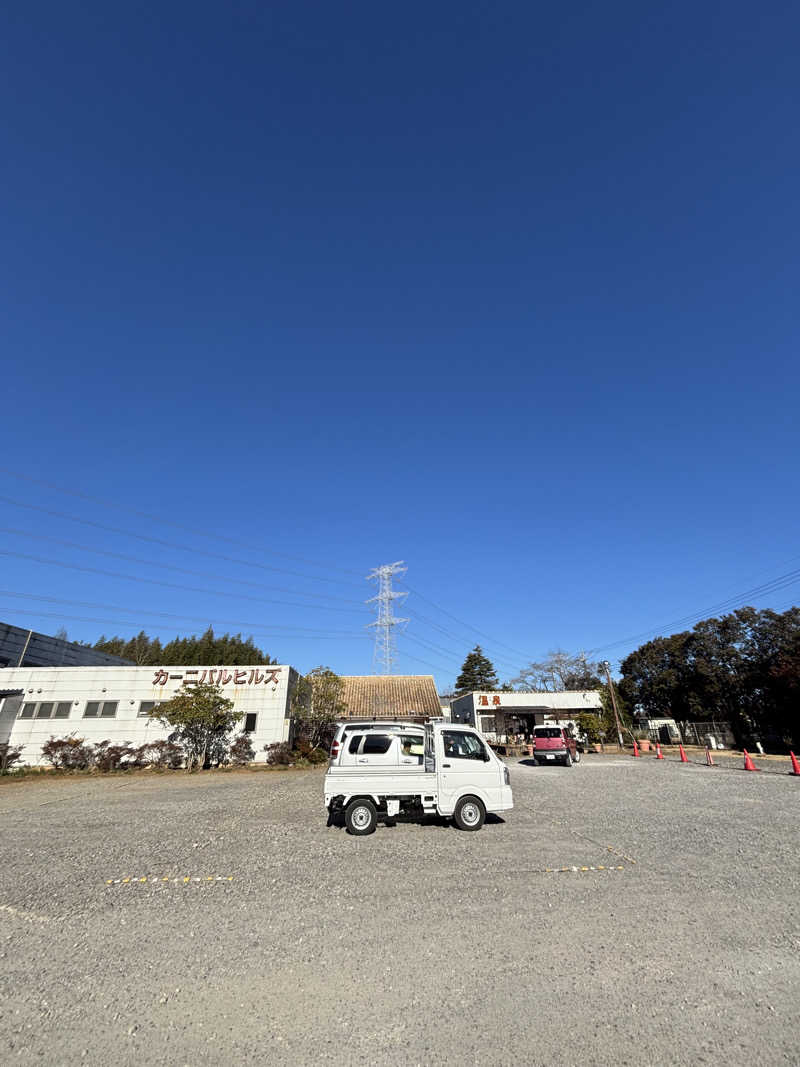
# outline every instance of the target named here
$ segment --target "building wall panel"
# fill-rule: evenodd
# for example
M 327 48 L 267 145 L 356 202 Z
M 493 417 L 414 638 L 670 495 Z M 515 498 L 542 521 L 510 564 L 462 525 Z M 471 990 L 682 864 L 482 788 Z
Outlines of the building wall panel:
M 289 703 L 296 672 L 287 665 L 208 667 L 28 667 L 4 669 L 0 674 L 3 692 L 22 691 L 23 704 L 70 703 L 68 718 L 20 718 L 20 697 L 9 695 L 0 700 L 0 740 L 23 746 L 22 761 L 33 766 L 41 763 L 41 747 L 51 736 L 62 737 L 74 734 L 94 743 L 107 739 L 114 743 L 128 742 L 137 745 L 168 737 L 169 729 L 139 714 L 141 701 L 167 701 L 180 689 L 184 681 L 200 681 L 204 671 L 225 672 L 219 677 L 223 694 L 234 702 L 234 711 L 256 715 L 256 726 L 250 737 L 259 762 L 265 762 L 264 745 L 289 739 Z M 112 718 L 85 717 L 87 703 L 117 701 L 116 715 Z

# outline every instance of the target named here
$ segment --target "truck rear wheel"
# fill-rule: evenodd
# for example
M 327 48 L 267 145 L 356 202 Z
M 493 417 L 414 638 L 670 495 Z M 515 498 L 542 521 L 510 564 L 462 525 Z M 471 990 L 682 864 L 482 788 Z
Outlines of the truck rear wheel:
M 457 827 L 464 831 L 475 831 L 480 829 L 484 822 L 486 812 L 481 800 L 473 796 L 464 796 L 459 799 L 456 805 L 453 818 Z
M 349 803 L 345 811 L 345 822 L 348 833 L 358 836 L 364 836 L 374 832 L 377 824 L 377 813 L 374 804 L 369 799 L 355 799 Z

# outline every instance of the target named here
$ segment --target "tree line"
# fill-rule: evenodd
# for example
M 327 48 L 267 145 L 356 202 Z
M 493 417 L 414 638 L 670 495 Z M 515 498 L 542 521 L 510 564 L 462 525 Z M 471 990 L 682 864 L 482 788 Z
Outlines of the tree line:
M 648 641 L 622 660 L 619 688 L 628 705 L 640 709 L 650 718 L 665 714 L 679 721 L 724 720 L 730 722 L 738 741 L 760 740 L 797 746 L 800 742 L 800 608 L 793 607 L 782 613 L 745 607 L 723 616 L 701 621 L 690 630 Z
M 722 616 L 699 621 L 692 629 L 646 642 L 622 660 L 617 688 L 622 723 L 629 726 L 634 718 L 672 718 L 678 721 L 727 721 L 740 744 L 760 740 L 775 746 L 800 747 L 800 607 L 781 612 L 744 607 Z M 611 733 L 610 695 L 600 662 L 560 650 L 551 651 L 543 660 L 530 663 L 511 682 L 500 685 L 494 666 L 478 645 L 467 655 L 456 683 L 456 695 L 473 691 L 554 691 L 599 690 Z
M 177 637 L 163 645 L 158 638 L 151 638 L 143 630 L 131 639 L 101 636 L 91 647 L 112 655 L 131 660 L 138 665 L 146 666 L 199 665 L 237 665 L 248 666 L 267 665 L 278 662 L 255 645 L 252 637 L 242 638 L 241 633 L 217 635 L 210 625 L 207 630 L 199 636 Z

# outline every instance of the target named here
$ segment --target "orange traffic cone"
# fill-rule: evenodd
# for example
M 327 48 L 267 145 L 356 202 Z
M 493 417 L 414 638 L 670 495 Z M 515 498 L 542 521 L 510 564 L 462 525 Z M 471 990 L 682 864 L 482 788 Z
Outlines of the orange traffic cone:
M 706 745 L 706 766 L 715 766 L 711 752 L 710 748 Z
M 790 756 L 792 765 L 792 771 L 788 772 L 792 775 L 796 776 L 800 776 L 800 764 L 794 752 L 790 752 Z
M 640 756 L 640 752 L 636 741 L 634 738 L 633 745 L 633 757 L 635 758 Z
M 683 745 L 679 743 L 680 761 L 683 763 L 688 763 L 689 761 L 686 755 Z
M 759 770 L 753 763 L 752 759 L 748 753 L 747 750 L 743 750 L 744 760 L 744 770 L 749 771 L 755 771 Z
M 656 760 L 663 760 L 664 758 L 661 748 L 660 743 L 657 743 L 656 748 Z

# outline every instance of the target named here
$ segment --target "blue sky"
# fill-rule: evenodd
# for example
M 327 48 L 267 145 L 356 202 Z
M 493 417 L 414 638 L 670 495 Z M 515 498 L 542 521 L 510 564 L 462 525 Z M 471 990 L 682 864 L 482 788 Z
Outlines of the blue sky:
M 409 627 L 399 639 L 398 672 L 432 672 L 446 689 L 471 645 L 482 642 L 505 679 L 549 649 L 608 648 L 612 660 L 668 624 L 728 600 L 785 609 L 798 593 L 793 583 L 742 599 L 740 595 L 798 567 L 798 272 L 797 5 L 680 2 L 658 11 L 636 3 L 547 5 L 295 3 L 221 5 L 166 3 L 152 9 L 42 4 L 3 13 L 1 31 L 4 255 L 0 264 L 3 373 L 0 619 L 81 639 L 145 629 L 164 638 L 213 625 L 250 634 L 279 661 L 363 674 L 372 670 L 368 570 L 384 562 L 406 560 Z

